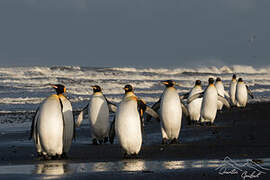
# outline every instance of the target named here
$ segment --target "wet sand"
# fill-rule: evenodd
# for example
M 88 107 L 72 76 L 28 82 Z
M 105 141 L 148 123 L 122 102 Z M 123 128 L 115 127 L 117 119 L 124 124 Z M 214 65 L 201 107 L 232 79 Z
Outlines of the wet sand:
M 200 168 L 194 168 L 188 165 L 194 162 L 201 162 L 209 164 L 210 160 L 217 160 L 222 161 L 227 155 L 232 159 L 251 159 L 261 163 L 263 167 L 270 167 L 270 164 L 264 163 L 263 159 L 270 159 L 270 135 L 269 131 L 270 119 L 270 103 L 257 103 L 249 104 L 245 109 L 234 108 L 227 110 L 218 113 L 214 126 L 209 127 L 195 126 L 189 126 L 184 119 L 179 139 L 181 143 L 174 145 L 161 145 L 161 139 L 159 123 L 154 120 L 145 124 L 145 130 L 144 143 L 138 159 L 130 160 L 124 160 L 122 150 L 118 144 L 112 145 L 108 144 L 95 146 L 91 144 L 90 133 L 87 123 L 77 130 L 77 139 L 72 146 L 67 160 L 47 161 L 41 161 L 37 159 L 33 142 L 28 140 L 29 135 L 28 131 L 14 131 L 0 134 L 0 179 L 16 179 L 21 178 L 36 179 L 48 176 L 43 166 L 46 166 L 53 169 L 57 169 L 60 163 L 62 172 L 57 175 L 49 175 L 52 179 L 56 178 L 75 179 L 86 179 L 90 177 L 97 179 L 124 179 L 128 178 L 135 179 L 139 178 L 150 179 L 176 179 L 180 177 L 187 179 L 241 179 L 241 176 L 231 175 L 224 176 L 219 175 L 215 168 L 207 165 Z M 107 170 L 97 171 L 86 168 L 86 172 L 76 167 L 89 166 L 101 165 L 105 166 L 108 164 L 121 167 L 120 169 L 107 167 Z M 160 169 L 156 168 L 151 169 L 151 165 L 147 168 L 140 168 L 140 163 L 153 162 L 148 164 L 159 165 L 155 162 L 160 162 Z M 173 164 L 171 166 L 177 168 L 170 168 L 171 165 L 162 166 L 169 162 L 182 162 L 184 167 Z M 126 162 L 137 168 L 124 170 L 126 166 L 118 163 Z M 270 171 L 260 176 L 259 179 L 270 179 Z M 66 171 L 66 166 L 72 167 L 70 171 Z M 37 173 L 40 167 L 44 169 Z M 56 163 L 56 168 L 51 164 Z M 16 168 L 20 169 L 15 174 Z M 1 171 L 1 167 L 7 169 Z M 27 167 L 30 173 L 27 173 Z M 25 173 L 22 169 L 25 168 Z

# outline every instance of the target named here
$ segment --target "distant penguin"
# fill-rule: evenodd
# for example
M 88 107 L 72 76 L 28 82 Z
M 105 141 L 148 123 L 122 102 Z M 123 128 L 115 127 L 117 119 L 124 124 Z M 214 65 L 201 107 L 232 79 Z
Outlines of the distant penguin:
M 228 93 L 226 92 L 228 91 L 225 91 L 222 81 L 220 77 L 217 77 L 216 81 L 215 86 L 217 90 L 218 95 L 222 96 L 223 97 L 227 96 L 225 97 L 229 98 L 230 97 Z M 222 110 L 223 106 L 223 103 L 222 102 L 218 100 L 217 108 L 218 110 Z
M 248 94 L 253 100 L 254 97 L 252 93 L 249 89 L 247 85 L 244 84 L 246 83 L 244 83 L 242 78 L 239 78 L 237 83 L 236 94 L 236 103 L 237 107 L 246 107 L 247 102 L 248 98 Z
M 80 113 L 77 120 L 76 125 L 78 128 L 83 120 L 83 111 L 87 109 L 88 109 L 88 116 L 90 124 L 92 140 L 93 144 L 97 146 L 98 142 L 101 144 L 104 142 L 105 144 L 108 140 L 110 125 L 109 116 L 109 112 L 115 112 L 117 108 L 113 103 L 109 102 L 105 96 L 102 92 L 101 87 L 97 85 L 93 86 L 92 85 L 93 90 L 93 94 L 88 104 Z
M 231 102 L 233 106 L 236 106 L 235 96 L 236 92 L 237 81 L 236 78 L 236 74 L 233 74 L 232 79 L 230 86 L 230 92 Z
M 160 98 L 152 107 L 156 112 L 159 108 L 160 110 L 160 114 L 161 122 L 160 120 L 162 139 L 162 144 L 173 143 L 177 143 L 181 127 L 182 116 L 182 112 L 183 110 L 187 117 L 188 115 L 188 111 L 182 103 L 178 93 L 175 87 L 174 86 L 176 85 L 175 81 L 171 80 L 165 80 L 167 81 L 162 81 L 160 82 L 166 86 Z
M 52 95 L 43 101 L 37 110 L 32 122 L 30 140 L 33 136 L 36 147 L 38 154 L 46 159 L 48 159 L 62 156 L 64 158 L 69 151 L 72 141 L 72 140 L 75 135 L 75 131 L 74 122 L 71 103 L 70 104 L 69 100 L 62 94 L 66 92 L 66 88 L 61 84 L 51 85 L 56 91 L 57 94 Z
M 223 97 L 218 95 L 217 90 L 214 84 L 214 80 L 213 78 L 209 78 L 208 83 L 209 81 L 209 84 L 205 91 L 202 93 L 200 93 L 196 94 L 189 98 L 189 103 L 190 103 L 197 98 L 203 97 L 201 109 L 201 115 L 200 122 L 209 124 L 213 124 L 216 116 L 217 111 L 217 107 L 218 101 L 219 100 L 225 105 L 229 108 L 230 106 L 227 100 Z
M 115 128 L 116 134 L 119 140 L 119 142 L 122 148 L 125 152 L 125 156 L 137 155 L 139 152 L 141 148 L 142 142 L 142 136 L 143 116 L 144 111 L 148 113 L 158 119 L 158 115 L 155 111 L 151 110 L 150 112 L 150 108 L 146 105 L 144 101 L 140 99 L 134 94 L 134 90 L 132 86 L 127 84 L 124 88 L 125 92 L 125 94 L 117 110 L 115 118 Z
M 204 98 L 199 98 L 197 99 L 196 99 L 187 105 L 188 110 L 189 114 L 190 121 L 193 122 L 198 122 L 200 118 L 200 109 L 201 111 L 202 99 Z M 200 80 L 196 80 L 195 85 L 191 90 L 188 96 L 188 98 L 198 93 L 199 93 L 203 92 L 201 84 L 201 82 Z

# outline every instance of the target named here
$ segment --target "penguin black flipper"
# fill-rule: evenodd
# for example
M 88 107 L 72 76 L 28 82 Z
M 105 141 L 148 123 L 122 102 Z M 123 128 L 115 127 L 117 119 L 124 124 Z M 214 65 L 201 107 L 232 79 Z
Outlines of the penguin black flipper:
M 228 103 L 227 99 L 218 94 L 218 100 L 222 102 L 227 108 L 230 108 L 231 107 L 229 101 Z
M 88 102 L 87 106 L 84 107 L 80 112 L 77 118 L 76 125 L 76 127 L 79 127 L 81 124 L 83 120 L 83 112 L 88 108 L 89 104 Z
M 117 106 L 108 100 L 105 95 L 103 95 L 108 105 L 109 111 L 115 113 L 117 110 Z
M 31 140 L 33 138 L 34 134 L 34 129 L 36 129 L 36 122 L 37 124 L 36 119 L 40 118 L 38 117 L 39 115 L 39 107 L 38 107 L 35 112 L 35 114 L 32 119 L 32 121 L 30 133 L 29 140 Z
M 185 105 L 181 102 L 181 106 L 183 114 L 187 117 L 189 117 L 189 113 L 188 110 Z
M 254 99 L 254 96 L 248 86 L 246 84 L 247 91 L 249 96 L 253 99 Z
M 153 106 L 149 109 L 148 110 L 149 113 L 152 109 L 155 113 L 160 109 L 160 107 L 161 97 L 157 102 L 153 104 Z M 147 112 L 146 121 L 150 121 L 152 117 L 155 117 L 150 114 L 148 113 Z M 159 120 L 159 116 L 155 119 Z
M 195 100 L 195 99 L 203 97 L 204 93 L 205 92 L 201 92 L 196 94 L 195 94 L 188 98 L 188 104 Z
M 109 133 L 109 140 L 112 145 L 114 143 L 115 133 L 115 115 L 114 118 L 112 122 L 111 123 Z
M 179 95 L 180 99 L 183 100 L 188 98 L 190 93 L 189 92 L 182 95 Z

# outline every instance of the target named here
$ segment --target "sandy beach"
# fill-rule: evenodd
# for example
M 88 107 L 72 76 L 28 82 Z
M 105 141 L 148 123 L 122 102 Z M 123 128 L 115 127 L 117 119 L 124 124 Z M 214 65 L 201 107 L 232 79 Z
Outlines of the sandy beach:
M 19 179 L 23 178 L 32 179 L 46 178 L 55 179 L 61 178 L 66 179 L 87 179 L 91 177 L 98 179 L 124 179 L 128 178 L 135 179 L 139 178 L 150 179 L 176 179 L 180 177 L 187 179 L 243 179 L 240 174 L 227 174 L 221 175 L 217 169 L 222 164 L 225 157 L 228 157 L 235 161 L 243 164 L 249 159 L 265 168 L 270 168 L 270 134 L 268 129 L 270 122 L 270 103 L 265 102 L 261 103 L 248 104 L 247 108 L 241 109 L 237 108 L 227 109 L 218 113 L 214 126 L 209 127 L 195 126 L 188 126 L 184 118 L 179 140 L 182 143 L 174 145 L 161 145 L 161 139 L 159 123 L 154 120 L 145 123 L 144 143 L 140 154 L 137 159 L 123 159 L 123 153 L 119 144 L 91 145 L 90 132 L 88 124 L 83 125 L 82 127 L 77 129 L 77 137 L 72 146 L 67 160 L 55 160 L 47 161 L 39 160 L 36 155 L 33 142 L 28 140 L 29 135 L 29 131 L 14 131 L 2 132 L 0 136 L 0 179 Z M 246 178 L 270 179 L 270 171 L 263 169 L 263 173 L 256 177 L 247 177 Z

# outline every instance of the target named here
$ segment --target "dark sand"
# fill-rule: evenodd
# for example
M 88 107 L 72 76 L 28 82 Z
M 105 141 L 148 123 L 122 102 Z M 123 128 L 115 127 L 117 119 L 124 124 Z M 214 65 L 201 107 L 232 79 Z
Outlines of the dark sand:
M 141 161 L 152 162 L 183 161 L 183 162 L 200 161 L 206 162 L 213 159 L 222 160 L 227 156 L 233 159 L 251 159 L 261 163 L 262 166 L 270 168 L 270 164 L 265 164 L 259 160 L 270 158 L 270 132 L 269 128 L 270 122 L 270 103 L 258 103 L 254 104 L 249 104 L 245 109 L 234 108 L 218 113 L 214 126 L 209 127 L 193 126 L 188 126 L 184 119 L 180 137 L 181 143 L 176 145 L 161 145 L 160 129 L 159 124 L 154 120 L 145 124 L 145 133 L 147 137 L 144 141 L 141 152 L 138 159 L 128 160 L 128 162 L 136 162 Z M 89 127 L 85 125 L 77 131 L 77 139 L 72 146 L 67 160 L 49 161 L 51 163 L 69 164 L 73 169 L 73 171 L 65 171 L 64 175 L 53 176 L 47 175 L 44 170 L 38 175 L 36 170 L 38 166 L 48 164 L 48 161 L 44 161 L 38 160 L 36 156 L 33 142 L 28 140 L 29 132 L 22 131 L 9 133 L 2 133 L 0 136 L 0 168 L 7 167 L 12 169 L 0 174 L 0 179 L 18 179 L 22 178 L 35 179 L 43 178 L 48 176 L 52 179 L 62 178 L 69 179 L 89 179 L 90 177 L 96 179 L 135 179 L 139 178 L 148 179 L 179 179 L 180 177 L 184 179 L 244 179 L 239 175 L 220 175 L 215 171 L 215 167 L 190 168 L 186 165 L 185 168 L 169 170 L 160 165 L 160 170 L 151 170 L 151 167 L 146 170 L 132 171 L 113 170 L 113 168 L 107 171 L 98 172 L 89 170 L 85 172 L 80 172 L 75 168 L 78 164 L 93 163 L 97 162 L 114 163 L 123 162 L 123 152 L 118 144 L 111 145 L 109 144 L 95 146 L 90 144 L 91 143 Z M 28 166 L 35 167 L 31 173 L 14 173 L 13 167 L 22 169 Z M 258 179 L 270 179 L 270 171 L 265 171 L 266 174 L 260 175 Z

